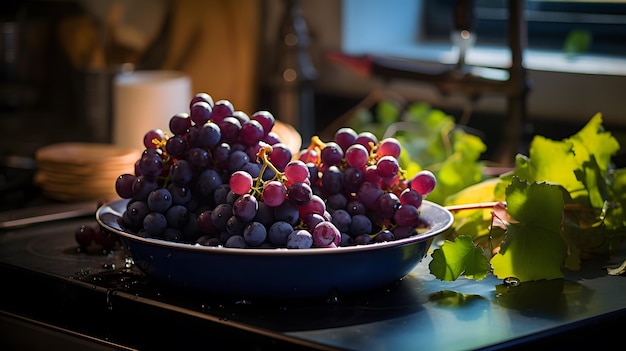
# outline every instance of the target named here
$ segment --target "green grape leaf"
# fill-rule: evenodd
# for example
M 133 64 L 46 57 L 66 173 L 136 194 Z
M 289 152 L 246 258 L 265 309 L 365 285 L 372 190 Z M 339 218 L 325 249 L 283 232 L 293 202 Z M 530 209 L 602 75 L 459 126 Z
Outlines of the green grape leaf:
M 441 247 L 434 250 L 432 254 L 432 260 L 429 265 L 430 272 L 438 279 L 446 281 L 454 281 L 462 274 L 473 279 L 478 280 L 483 279 L 490 271 L 489 263 L 482 250 L 474 245 L 470 236 L 464 235 L 456 237 L 455 241 L 445 241 Z
M 564 190 L 561 186 L 544 182 L 528 182 L 514 176 L 506 192 L 507 212 L 517 222 L 508 222 L 507 227 L 507 233 L 500 250 L 490 261 L 495 275 L 499 278 L 515 277 L 523 281 L 563 278 L 562 268 L 567 252 L 567 247 L 561 236 L 561 225 L 563 217 L 564 199 Z

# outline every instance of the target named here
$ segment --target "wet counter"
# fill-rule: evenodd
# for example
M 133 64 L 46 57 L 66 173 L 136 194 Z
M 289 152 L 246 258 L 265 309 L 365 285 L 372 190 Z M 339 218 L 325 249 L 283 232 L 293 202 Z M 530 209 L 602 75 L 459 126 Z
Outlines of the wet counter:
M 0 231 L 0 349 L 49 349 L 52 345 L 68 350 L 246 349 L 255 350 L 436 350 L 525 349 L 555 343 L 562 349 L 596 341 L 600 344 L 620 339 L 619 327 L 626 319 L 626 278 L 607 275 L 606 266 L 618 266 L 626 256 L 585 262 L 581 272 L 568 272 L 566 279 L 507 285 L 492 275 L 480 281 L 460 279 L 454 282 L 441 282 L 428 273 L 429 256 L 404 279 L 384 289 L 348 296 L 328 296 L 317 299 L 287 300 L 261 300 L 243 296 L 221 296 L 162 285 L 151 281 L 135 267 L 120 247 L 110 252 L 79 252 L 73 233 L 82 224 L 95 224 L 95 219 L 88 215 L 82 218 L 64 219 L 21 227 L 5 228 Z M 198 267 L 198 269 L 219 269 L 219 267 Z

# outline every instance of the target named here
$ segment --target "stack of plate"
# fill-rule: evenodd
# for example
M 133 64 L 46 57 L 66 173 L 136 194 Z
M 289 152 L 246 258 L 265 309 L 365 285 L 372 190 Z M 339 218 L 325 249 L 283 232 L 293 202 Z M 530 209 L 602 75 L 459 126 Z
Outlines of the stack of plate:
M 115 191 L 115 182 L 118 176 L 125 173 L 134 173 L 134 165 L 140 156 L 139 150 L 128 148 L 122 148 L 108 144 L 84 143 L 60 143 L 46 146 L 38 149 L 35 155 L 38 169 L 34 179 L 35 184 L 41 188 L 45 196 L 62 201 L 89 200 L 109 200 L 119 198 Z

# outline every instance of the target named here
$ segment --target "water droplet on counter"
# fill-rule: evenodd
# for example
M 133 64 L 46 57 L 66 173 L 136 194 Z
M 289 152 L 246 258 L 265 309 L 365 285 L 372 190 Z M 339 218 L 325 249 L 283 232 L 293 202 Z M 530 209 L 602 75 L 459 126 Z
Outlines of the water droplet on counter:
M 515 277 L 508 277 L 503 279 L 503 285 L 507 287 L 513 287 L 517 286 L 522 283 L 521 282 L 520 279 L 519 279 Z

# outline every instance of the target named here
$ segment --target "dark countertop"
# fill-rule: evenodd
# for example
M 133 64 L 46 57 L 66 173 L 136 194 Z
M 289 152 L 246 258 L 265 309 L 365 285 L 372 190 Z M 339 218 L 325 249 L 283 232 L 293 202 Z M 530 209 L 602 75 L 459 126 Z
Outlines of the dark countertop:
M 20 337 L 43 323 L 46 330 L 59 329 L 61 334 L 74 340 L 89 341 L 107 349 L 160 349 L 184 346 L 188 349 L 216 346 L 247 349 L 408 350 L 524 349 L 555 342 L 562 348 L 594 340 L 619 339 L 619 327 L 626 319 L 626 279 L 622 276 L 609 276 L 604 266 L 618 266 L 626 257 L 624 252 L 618 257 L 586 261 L 581 272 L 567 272 L 565 279 L 527 283 L 509 288 L 493 276 L 477 281 L 461 278 L 454 282 L 441 282 L 428 273 L 429 256 L 406 277 L 386 289 L 355 295 L 315 299 L 274 301 L 215 295 L 165 286 L 151 281 L 127 261 L 124 251 L 119 248 L 108 254 L 77 252 L 73 233 L 80 224 L 96 222 L 90 215 L 82 218 L 65 220 L 0 231 L 0 268 L 4 282 L 0 294 L 0 330 L 16 330 L 10 335 L 2 335 L 2 343 L 37 343 L 34 339 Z

